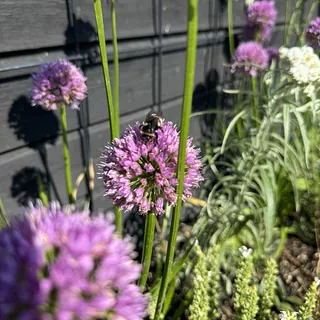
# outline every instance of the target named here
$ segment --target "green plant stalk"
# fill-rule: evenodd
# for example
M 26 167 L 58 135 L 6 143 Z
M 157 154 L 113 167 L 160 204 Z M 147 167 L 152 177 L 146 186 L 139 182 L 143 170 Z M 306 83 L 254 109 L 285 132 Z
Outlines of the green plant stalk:
M 119 62 L 118 47 L 117 38 L 116 21 L 115 0 L 111 0 L 111 10 L 112 32 L 113 52 L 114 72 L 113 87 L 114 115 L 114 119 L 115 127 L 117 131 L 116 133 L 118 137 L 120 135 L 119 116 Z
M 104 29 L 103 15 L 102 11 L 101 0 L 94 0 L 94 8 L 96 20 L 98 36 L 101 58 L 107 99 L 110 122 L 110 130 L 111 140 L 119 136 L 120 131 L 119 122 L 119 112 L 114 109 L 110 78 L 108 64 L 107 52 L 106 45 Z M 118 234 L 122 237 L 122 214 L 119 208 L 115 207 L 116 221 L 116 225 Z M 114 21 L 112 18 L 112 28 L 116 29 L 115 28 L 115 11 L 113 6 L 112 15 L 114 15 Z M 113 30 L 113 36 L 116 36 L 116 32 Z M 116 43 L 116 38 L 112 40 Z M 115 94 L 118 89 L 119 88 L 115 89 Z M 118 99 L 115 97 L 116 101 Z
M 141 262 L 143 270 L 142 271 L 141 276 L 138 283 L 141 289 L 141 291 L 143 291 L 147 281 L 151 262 L 152 254 L 153 243 L 154 237 L 154 233 L 156 221 L 156 217 L 153 213 L 148 213 L 146 219 L 144 233 L 143 247 L 142 258 L 142 262 Z
M 37 177 L 38 192 L 40 200 L 41 200 L 44 206 L 47 206 L 49 203 L 48 197 L 45 191 L 42 180 L 40 174 L 38 174 Z
M 1 198 L 0 200 L 0 230 L 5 227 L 9 226 L 9 221 L 4 208 L 3 203 Z
M 252 96 L 253 98 L 253 104 L 252 113 L 254 120 L 256 124 L 256 126 L 258 126 L 259 120 L 259 100 L 257 86 L 257 78 L 255 77 L 251 77 L 252 90 L 253 94 Z
M 243 109 L 239 105 L 241 101 L 243 96 L 243 92 L 245 88 L 245 77 L 244 79 L 240 79 L 239 90 L 239 92 L 237 98 L 237 104 L 238 104 L 236 108 L 237 113 L 243 111 L 240 109 Z M 243 138 L 243 124 L 242 119 L 239 119 L 237 122 L 237 128 L 238 138 Z
M 60 109 L 61 113 L 62 136 L 63 140 L 63 147 L 64 161 L 65 171 L 66 187 L 69 203 L 72 204 L 75 202 L 73 196 L 73 190 L 72 179 L 71 166 L 70 155 L 68 146 L 67 135 L 67 123 L 66 110 L 66 106 L 62 105 Z
M 232 3 L 233 5 L 233 0 L 228 0 L 227 8 L 228 14 L 228 29 L 229 45 L 230 55 L 232 59 L 234 52 L 235 49 L 234 40 L 233 19 L 233 10 Z
M 288 45 L 289 37 L 288 38 L 289 31 L 289 27 L 291 15 L 291 0 L 286 0 L 286 6 L 285 21 L 285 25 L 284 40 L 283 38 L 284 45 Z
M 183 104 L 181 116 L 181 130 L 179 147 L 178 168 L 177 174 L 178 182 L 177 193 L 178 197 L 176 206 L 172 215 L 170 231 L 168 242 L 168 249 L 162 278 L 156 307 L 155 320 L 159 320 L 160 318 L 168 284 L 171 270 L 173 262 L 177 236 L 179 225 L 181 209 L 185 170 L 186 152 L 186 146 L 187 142 L 192 102 L 192 98 L 194 82 L 194 76 L 196 59 L 197 41 L 198 8 L 198 0 L 188 0 L 188 32 L 186 65 Z

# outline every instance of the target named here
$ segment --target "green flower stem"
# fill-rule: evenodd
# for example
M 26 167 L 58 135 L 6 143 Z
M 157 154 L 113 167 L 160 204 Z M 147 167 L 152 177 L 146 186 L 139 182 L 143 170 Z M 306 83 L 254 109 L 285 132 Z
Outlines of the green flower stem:
M 146 284 L 149 272 L 151 262 L 152 254 L 152 250 L 154 237 L 154 233 L 156 220 L 156 216 L 152 213 L 148 213 L 146 217 L 145 227 L 144 232 L 143 249 L 142 258 L 142 265 L 143 269 L 138 283 L 141 289 L 141 291 L 143 291 Z
M 229 45 L 230 55 L 232 59 L 234 52 L 235 49 L 234 40 L 233 19 L 233 10 L 232 3 L 233 5 L 233 0 L 228 0 L 227 8 L 228 14 L 228 29 Z
M 114 81 L 113 85 L 114 117 L 115 126 L 119 131 L 119 62 L 118 47 L 117 38 L 116 21 L 115 0 L 111 0 L 111 9 L 112 31 L 113 50 L 114 72 Z M 120 132 L 117 133 L 118 137 Z
M 259 122 L 259 100 L 257 86 L 257 78 L 255 77 L 251 77 L 252 91 L 253 102 L 252 115 L 256 124 L 257 126 Z
M 177 174 L 178 182 L 177 192 L 178 196 L 177 203 L 172 216 L 169 238 L 168 243 L 168 248 L 165 265 L 158 297 L 155 316 L 155 320 L 159 320 L 161 317 L 161 313 L 166 293 L 166 290 L 169 282 L 170 274 L 173 262 L 179 223 L 182 204 L 182 199 L 184 179 L 186 155 L 186 146 L 188 135 L 190 115 L 191 113 L 192 98 L 194 82 L 194 76 L 196 59 L 197 41 L 198 8 L 198 0 L 188 0 L 188 39 L 186 64 L 185 79 L 183 104 L 181 116 L 181 130 L 179 147 L 178 170 Z
M 242 111 L 241 102 L 243 96 L 243 92 L 245 88 L 245 78 L 241 79 L 240 78 L 239 91 L 237 99 L 237 103 L 238 105 L 236 108 L 236 112 L 238 113 Z M 241 117 L 237 122 L 237 128 L 238 138 L 243 138 L 243 121 Z
M 3 203 L 1 197 L 0 199 L 0 230 L 5 227 L 9 226 L 9 222 L 7 221 L 9 221 L 4 208 Z
M 67 124 L 66 109 L 65 105 L 62 105 L 60 109 L 61 113 L 62 136 L 63 140 L 63 144 L 64 162 L 65 169 L 66 187 L 69 203 L 72 204 L 75 202 L 73 196 L 72 174 L 71 171 L 71 164 L 69 151 L 67 137 Z
M 113 101 L 110 78 L 108 64 L 107 52 L 106 45 L 104 29 L 103 15 L 102 11 L 101 0 L 94 0 L 94 7 L 97 27 L 99 44 L 102 64 L 108 107 L 110 122 L 110 128 L 111 140 L 112 140 L 120 135 L 119 117 L 118 98 L 118 85 L 119 80 L 118 73 L 118 49 L 114 54 L 115 58 L 114 60 L 117 67 L 115 70 L 115 87 L 114 92 L 116 107 L 114 106 Z M 115 207 L 116 219 L 116 225 L 118 234 L 122 237 L 122 214 L 119 208 Z M 113 44 L 115 47 L 116 39 L 116 22 L 115 17 L 114 0 L 112 6 L 111 12 L 112 18 L 112 26 Z
M 285 46 L 289 44 L 287 43 L 289 39 L 288 35 L 289 33 L 289 29 L 291 14 L 291 1 L 293 0 L 286 0 L 286 5 L 285 22 L 285 28 L 284 37 L 283 41 Z

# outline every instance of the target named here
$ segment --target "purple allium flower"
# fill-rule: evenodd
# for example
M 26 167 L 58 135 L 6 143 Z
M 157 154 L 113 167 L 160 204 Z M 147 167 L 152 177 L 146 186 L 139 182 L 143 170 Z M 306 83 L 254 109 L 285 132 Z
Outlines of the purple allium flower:
M 270 67 L 272 60 L 274 60 L 278 61 L 279 59 L 279 49 L 275 47 L 269 47 L 265 49 L 267 51 L 268 57 L 268 64 Z
M 274 2 L 272 1 L 256 1 L 251 5 L 249 6 L 247 10 L 248 16 L 247 15 L 248 21 L 249 23 L 253 25 L 265 25 L 274 26 L 278 11 L 275 9 Z
M 32 75 L 33 83 L 33 87 L 31 90 L 31 101 L 33 105 L 39 105 L 48 110 L 55 110 L 63 105 L 69 106 L 73 109 L 78 109 L 80 101 L 86 98 L 87 87 L 85 83 L 86 79 L 81 71 L 74 65 L 70 62 L 65 60 L 58 60 L 53 62 L 42 64 L 38 70 Z
M 236 50 L 234 56 L 234 61 L 232 65 L 231 72 L 235 72 L 237 71 L 244 72 L 248 74 L 253 77 L 257 76 L 258 71 L 265 69 L 268 65 L 268 54 L 266 50 L 258 43 L 254 42 L 247 42 L 239 45 Z
M 156 130 L 157 136 L 147 142 L 143 141 L 143 138 L 140 132 L 140 125 L 138 122 L 132 129 L 131 127 L 124 133 L 120 139 L 114 139 L 113 144 L 107 146 L 102 156 L 103 161 L 100 165 L 101 171 L 101 179 L 103 179 L 105 187 L 105 195 L 109 196 L 112 201 L 115 205 L 119 206 L 121 210 L 130 211 L 136 206 L 141 214 L 146 214 L 150 212 L 161 215 L 164 211 L 163 207 L 166 200 L 171 205 L 175 205 L 177 200 L 176 187 L 178 183 L 176 175 L 177 167 L 179 143 L 179 135 L 175 125 L 171 122 L 164 122 L 161 128 Z M 187 155 L 186 159 L 183 200 L 187 197 L 191 196 L 191 188 L 198 186 L 203 179 L 201 172 L 202 165 L 199 156 L 199 150 L 192 147 L 192 139 L 189 138 L 187 144 Z
M 53 204 L 48 209 L 40 206 L 30 208 L 30 212 L 20 220 L 12 221 L 11 226 L 0 231 L 0 250 L 2 257 L 0 264 L 0 319 L 83 319 L 102 318 L 108 315 L 108 319 L 141 320 L 145 314 L 146 299 L 140 292 L 139 287 L 132 283 L 140 276 L 140 267 L 131 260 L 132 248 L 128 241 L 119 239 L 114 232 L 114 227 L 109 218 L 105 219 L 101 216 L 90 218 L 87 213 L 80 213 L 68 214 Z
M 320 48 L 320 17 L 318 17 L 312 21 L 311 22 L 308 27 L 306 35 L 307 39 L 314 48 Z

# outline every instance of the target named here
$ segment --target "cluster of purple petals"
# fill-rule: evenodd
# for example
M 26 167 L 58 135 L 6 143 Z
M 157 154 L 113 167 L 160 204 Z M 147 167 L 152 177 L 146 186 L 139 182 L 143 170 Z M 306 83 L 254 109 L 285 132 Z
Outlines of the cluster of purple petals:
M 21 299 L 14 298 L 9 301 L 0 300 L 0 310 L 7 310 L 21 313 L 27 305 L 29 314 L 33 314 L 29 318 L 22 313 L 12 319 L 62 319 L 60 320 L 103 318 L 107 315 L 110 320 L 124 319 L 129 320 L 138 320 L 144 318 L 146 305 L 146 299 L 140 292 L 139 287 L 132 283 L 140 276 L 140 266 L 134 263 L 131 257 L 132 249 L 129 243 L 116 237 L 114 228 L 110 220 L 99 216 L 92 218 L 86 213 L 74 213 L 69 215 L 52 204 L 49 208 L 37 207 L 32 208 L 22 223 L 25 228 L 23 232 L 19 224 L 13 222 L 11 227 L 0 232 L 0 245 L 1 253 L 10 258 L 2 261 L 5 265 L 0 268 L 0 296 L 12 297 L 16 293 L 20 295 Z M 19 275 L 18 280 L 14 275 L 15 269 Z M 26 299 L 27 304 L 22 302 L 22 298 Z
M 243 72 L 253 77 L 257 76 L 257 73 L 264 69 L 268 67 L 269 56 L 267 52 L 259 43 L 253 42 L 247 42 L 239 45 L 236 50 L 234 56 L 234 61 L 232 65 L 231 72 Z
M 274 3 L 273 1 L 255 1 L 253 4 L 248 7 L 247 12 L 247 18 L 249 23 L 257 25 L 268 25 L 273 26 L 275 23 L 278 12 L 275 8 Z
M 34 240 L 34 232 L 27 219 L 12 221 L 12 228 L 5 228 L 0 231 L 0 253 L 1 257 L 0 262 L 0 319 L 11 319 L 34 320 L 39 319 L 38 306 L 42 303 L 43 299 L 40 293 L 40 285 L 37 275 L 37 271 L 43 263 L 41 252 L 35 245 Z
M 179 140 L 179 134 L 174 124 L 170 122 L 164 122 L 161 128 L 156 131 L 157 136 L 147 142 L 144 141 L 140 131 L 140 125 L 138 122 L 133 128 L 129 128 L 120 139 L 115 139 L 112 145 L 107 146 L 102 156 L 103 160 L 100 165 L 101 169 L 101 174 L 105 187 L 105 195 L 109 196 L 113 203 L 125 211 L 129 211 L 136 207 L 141 214 L 146 214 L 150 212 L 156 214 L 160 214 L 164 213 L 164 204 L 166 200 L 170 205 L 175 205 L 177 200 L 176 187 L 178 183 L 176 175 L 178 158 Z M 191 196 L 191 189 L 198 186 L 203 179 L 201 172 L 202 166 L 199 157 L 199 150 L 193 147 L 191 137 L 187 142 L 187 150 L 185 172 L 183 200 L 187 197 Z
M 308 27 L 307 30 L 306 36 L 309 43 L 315 48 L 320 48 L 320 17 L 318 17 L 312 21 L 311 22 Z
M 247 12 L 247 23 L 244 28 L 244 41 L 256 40 L 260 42 L 268 42 L 271 38 L 272 29 L 275 23 L 278 11 L 275 8 L 273 1 L 256 1 L 248 7 Z
M 33 82 L 33 86 L 31 90 L 31 100 L 32 104 L 41 106 L 47 110 L 55 110 L 63 105 L 65 105 L 74 109 L 78 109 L 81 101 L 86 98 L 87 87 L 85 83 L 86 79 L 81 71 L 74 65 L 70 62 L 65 60 L 58 60 L 53 62 L 42 64 L 38 70 L 32 75 Z

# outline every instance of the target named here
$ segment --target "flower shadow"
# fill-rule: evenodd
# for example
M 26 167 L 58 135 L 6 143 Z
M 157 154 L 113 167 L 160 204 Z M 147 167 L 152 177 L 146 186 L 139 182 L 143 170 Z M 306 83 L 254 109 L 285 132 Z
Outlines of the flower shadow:
M 12 179 L 11 192 L 11 196 L 17 200 L 20 205 L 27 206 L 30 201 L 33 202 L 39 197 L 39 190 L 38 179 L 40 178 L 43 185 L 44 191 L 45 189 L 46 194 L 49 194 L 49 187 L 47 178 L 46 174 L 37 168 L 33 167 L 25 167 L 16 173 L 15 173 Z
M 39 107 L 33 107 L 30 102 L 29 98 L 24 95 L 20 95 L 13 103 L 8 114 L 8 120 L 9 126 L 14 132 L 18 140 L 21 140 L 31 148 L 36 150 L 39 154 L 40 158 L 45 170 L 46 176 L 45 180 L 48 185 L 48 196 L 51 200 L 50 190 L 52 186 L 56 198 L 59 202 L 61 200 L 49 168 L 47 156 L 46 144 L 55 145 L 60 129 L 59 121 L 56 115 L 51 111 L 46 111 Z M 13 177 L 12 186 L 13 190 L 19 190 L 18 184 L 19 178 L 21 181 L 22 190 L 27 188 L 26 178 L 32 176 L 36 176 L 36 173 L 29 169 L 27 170 L 22 169 L 19 174 Z M 35 189 L 30 182 L 30 190 L 25 190 L 23 198 L 34 197 Z M 11 193 L 19 195 L 19 192 L 13 192 Z

